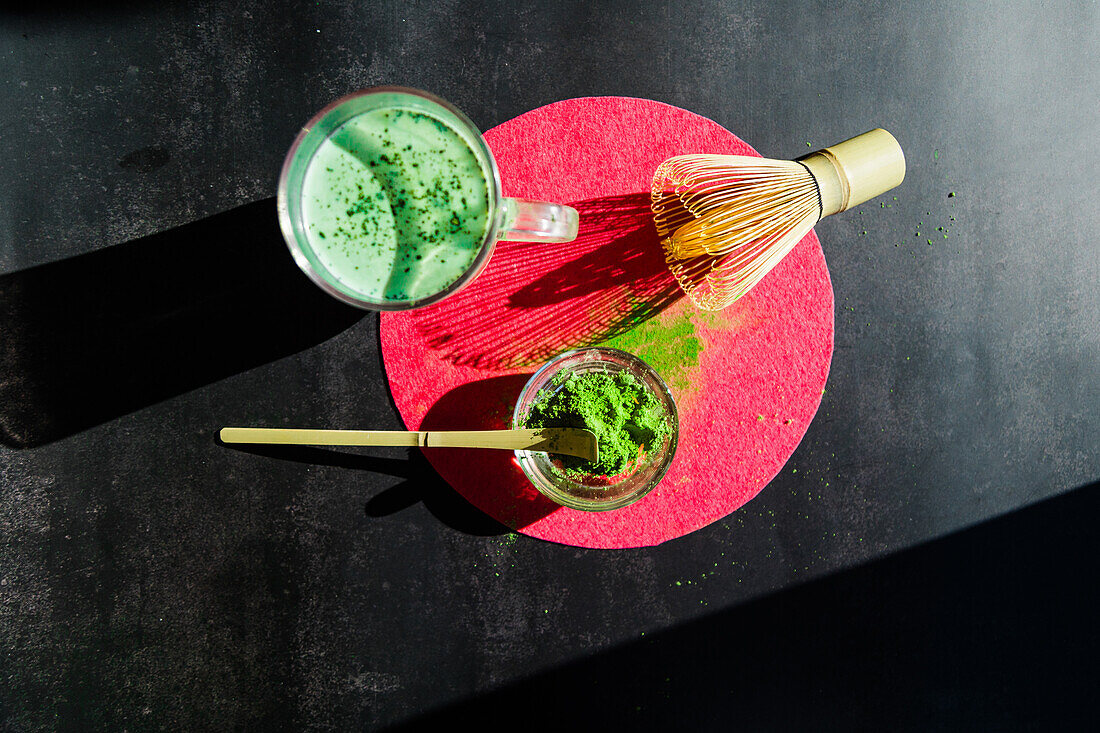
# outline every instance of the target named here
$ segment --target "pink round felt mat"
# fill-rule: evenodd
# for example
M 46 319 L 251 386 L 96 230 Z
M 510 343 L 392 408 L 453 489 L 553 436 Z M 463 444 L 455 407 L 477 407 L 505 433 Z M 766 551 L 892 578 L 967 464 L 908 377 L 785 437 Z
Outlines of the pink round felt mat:
M 650 363 L 670 385 L 679 406 L 680 440 L 674 462 L 660 485 L 636 504 L 611 512 L 587 513 L 557 506 L 533 489 L 508 451 L 425 449 L 426 457 L 445 480 L 479 509 L 519 532 L 550 541 L 591 548 L 622 548 L 652 545 L 687 534 L 725 516 L 753 498 L 783 466 L 803 436 L 821 401 L 833 345 L 833 294 L 823 253 L 813 231 L 745 297 L 720 313 L 700 312 L 684 296 L 666 268 L 649 209 L 650 175 L 665 158 L 684 153 L 758 154 L 712 120 L 673 106 L 643 99 L 603 97 L 564 100 L 529 112 L 484 133 L 500 167 L 505 195 L 571 204 L 581 212 L 580 236 L 572 244 L 499 243 L 485 270 L 463 291 L 431 307 L 381 316 L 381 341 L 386 371 L 397 408 L 410 430 L 509 428 L 514 403 L 528 377 L 546 360 L 568 349 L 601 344 L 628 350 Z

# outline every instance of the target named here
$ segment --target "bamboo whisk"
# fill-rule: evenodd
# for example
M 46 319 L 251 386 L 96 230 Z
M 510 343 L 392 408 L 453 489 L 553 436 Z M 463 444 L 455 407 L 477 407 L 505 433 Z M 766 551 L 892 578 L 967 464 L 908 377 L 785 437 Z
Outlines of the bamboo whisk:
M 747 156 L 707 155 L 684 155 L 668 159 L 657 168 L 652 181 L 651 203 L 658 233 L 672 274 L 695 304 L 705 310 L 721 310 L 748 292 L 798 243 L 821 218 L 845 210 L 896 187 L 904 179 L 905 163 L 900 145 L 886 130 L 876 129 L 792 162 Z

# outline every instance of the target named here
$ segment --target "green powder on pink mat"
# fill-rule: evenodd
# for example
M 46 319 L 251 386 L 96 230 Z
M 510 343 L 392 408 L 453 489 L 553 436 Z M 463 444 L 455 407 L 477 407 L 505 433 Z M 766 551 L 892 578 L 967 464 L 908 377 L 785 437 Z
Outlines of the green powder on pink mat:
M 662 442 L 669 434 L 668 417 L 660 400 L 652 391 L 628 373 L 595 372 L 568 375 L 547 384 L 536 397 L 525 422 L 525 427 L 570 427 L 590 430 L 596 435 L 599 452 L 598 462 L 594 463 L 578 457 L 560 456 L 563 470 L 569 476 L 590 475 L 616 476 L 627 471 L 643 452 Z
M 685 391 L 691 388 L 692 371 L 698 364 L 703 345 L 688 314 L 682 313 L 670 319 L 662 314 L 644 321 L 630 330 L 608 339 L 599 345 L 633 353 L 652 366 L 669 381 L 670 386 L 676 390 Z

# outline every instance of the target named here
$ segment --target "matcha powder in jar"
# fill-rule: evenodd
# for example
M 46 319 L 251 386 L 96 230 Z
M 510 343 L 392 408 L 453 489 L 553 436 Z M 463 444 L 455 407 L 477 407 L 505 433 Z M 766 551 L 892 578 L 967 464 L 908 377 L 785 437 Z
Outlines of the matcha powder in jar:
M 547 384 L 536 398 L 525 423 L 527 427 L 570 427 L 591 430 L 596 436 L 599 449 L 598 462 L 593 463 L 579 457 L 561 456 L 561 469 L 568 477 L 581 478 L 594 476 L 619 477 L 633 469 L 645 452 L 662 443 L 669 435 L 668 417 L 662 403 L 653 392 L 629 373 L 594 371 L 565 375 Z

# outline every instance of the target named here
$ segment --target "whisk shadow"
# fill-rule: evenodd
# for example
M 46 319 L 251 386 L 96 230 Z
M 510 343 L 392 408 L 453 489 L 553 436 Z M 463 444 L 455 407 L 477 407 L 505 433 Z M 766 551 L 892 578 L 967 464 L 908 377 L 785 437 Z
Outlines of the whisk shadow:
M 682 292 L 667 268 L 652 219 L 647 192 L 583 200 L 572 204 L 580 212 L 580 231 L 574 243 L 562 244 L 500 242 L 486 270 L 472 284 L 447 300 L 410 315 L 430 347 L 451 363 L 489 369 L 505 369 L 535 366 L 563 351 L 599 344 L 662 312 L 682 297 Z

